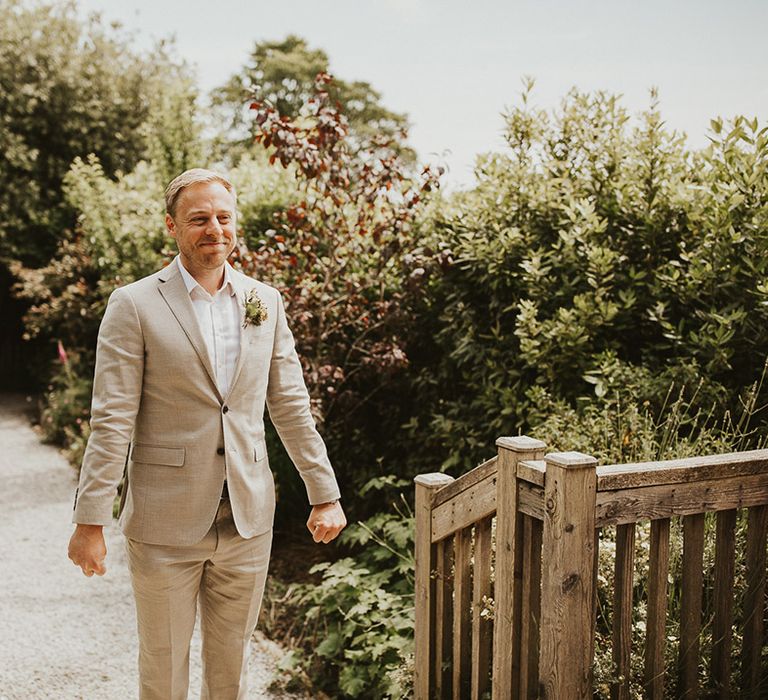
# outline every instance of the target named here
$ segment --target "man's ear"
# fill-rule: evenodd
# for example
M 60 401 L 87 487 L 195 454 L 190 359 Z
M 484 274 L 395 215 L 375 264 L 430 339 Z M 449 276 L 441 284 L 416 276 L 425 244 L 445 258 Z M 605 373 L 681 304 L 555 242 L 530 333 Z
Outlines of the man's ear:
M 176 235 L 175 223 L 173 219 L 170 214 L 166 213 L 165 220 L 166 227 L 170 236 L 175 239 Z

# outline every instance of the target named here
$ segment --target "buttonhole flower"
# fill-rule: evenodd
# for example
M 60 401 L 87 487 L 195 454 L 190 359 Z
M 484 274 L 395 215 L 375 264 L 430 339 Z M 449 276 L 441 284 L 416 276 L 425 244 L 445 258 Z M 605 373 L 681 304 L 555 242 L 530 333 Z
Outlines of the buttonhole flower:
M 245 293 L 243 301 L 244 305 L 244 312 L 243 329 L 252 324 L 258 326 L 268 319 L 268 311 L 254 288 Z

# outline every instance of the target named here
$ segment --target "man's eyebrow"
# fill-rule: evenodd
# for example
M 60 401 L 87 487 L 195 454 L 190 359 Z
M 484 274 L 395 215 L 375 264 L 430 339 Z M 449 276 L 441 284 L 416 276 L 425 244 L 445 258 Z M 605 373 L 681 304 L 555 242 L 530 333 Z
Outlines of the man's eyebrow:
M 190 218 L 201 215 L 208 215 L 209 211 L 208 209 L 198 209 L 196 210 L 191 210 L 187 212 L 186 217 Z M 231 214 L 235 213 L 233 209 L 223 208 L 216 211 L 217 215 L 222 213 Z

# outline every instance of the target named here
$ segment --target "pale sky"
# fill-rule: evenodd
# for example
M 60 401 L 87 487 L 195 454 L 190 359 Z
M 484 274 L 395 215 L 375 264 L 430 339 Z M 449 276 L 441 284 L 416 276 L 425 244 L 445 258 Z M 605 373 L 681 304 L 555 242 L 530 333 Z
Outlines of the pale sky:
M 345 80 L 366 80 L 381 93 L 384 105 L 408 115 L 412 125 L 409 139 L 423 161 L 443 161 L 449 166 L 448 183 L 452 187 L 472 185 L 476 154 L 503 149 L 501 112 L 519 99 L 522 75 L 536 78 L 534 104 L 551 110 L 572 87 L 621 93 L 626 107 L 635 114 L 647 108 L 649 87 L 659 87 L 662 114 L 670 127 L 687 133 L 691 146 L 704 146 L 711 117 L 742 114 L 768 121 L 768 2 L 764 0 L 467 0 L 250 0 L 79 0 L 81 9 L 101 11 L 106 21 L 116 20 L 138 32 L 137 46 L 149 47 L 154 39 L 175 36 L 178 55 L 196 67 L 201 90 L 206 91 L 221 84 L 245 63 L 255 41 L 280 40 L 292 32 L 329 54 L 332 72 Z

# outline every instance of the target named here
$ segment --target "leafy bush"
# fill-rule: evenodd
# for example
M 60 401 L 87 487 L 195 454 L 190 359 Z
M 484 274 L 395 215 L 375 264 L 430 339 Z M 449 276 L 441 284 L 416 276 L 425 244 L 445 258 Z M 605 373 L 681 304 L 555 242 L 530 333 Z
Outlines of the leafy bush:
M 398 699 L 409 696 L 412 684 L 413 650 L 413 604 L 414 571 L 413 550 L 414 519 L 407 500 L 401 496 L 394 512 L 382 512 L 365 521 L 351 526 L 342 533 L 340 541 L 350 554 L 335 561 L 315 565 L 309 573 L 322 576 L 319 582 L 298 585 L 284 604 L 282 615 L 287 618 L 302 621 L 300 626 L 294 624 L 286 635 L 295 646 L 284 667 L 295 674 L 308 675 L 315 687 L 337 698 Z M 381 490 L 404 486 L 405 482 L 386 478 L 372 480 L 364 489 L 382 495 Z
M 155 271 L 169 252 L 165 247 L 163 194 L 164 186 L 151 166 L 143 162 L 132 172 L 112 180 L 106 176 L 98 160 L 93 155 L 86 161 L 76 159 L 64 182 L 64 194 L 69 205 L 78 212 L 78 224 L 75 233 L 62 235 L 56 254 L 46 266 L 32 270 L 16 265 L 14 271 L 21 281 L 16 294 L 32 303 L 25 319 L 27 337 L 61 341 L 67 349 L 77 354 L 79 361 L 75 371 L 85 377 L 92 378 L 98 329 L 109 295 L 118 286 Z
M 72 226 L 72 208 L 62 197 L 61 184 L 74 158 L 96 154 L 108 176 L 132 170 L 138 162 L 159 152 L 159 139 L 164 139 L 176 158 L 183 152 L 182 144 L 195 144 L 194 108 L 186 113 L 175 110 L 174 120 L 163 124 L 163 135 L 174 129 L 183 130 L 185 141 L 170 142 L 155 129 L 161 115 L 169 116 L 165 107 L 182 90 L 187 101 L 194 103 L 187 71 L 170 57 L 168 45 L 160 44 L 144 56 L 132 48 L 130 37 L 113 27 L 107 28 L 96 14 L 84 21 L 74 2 L 47 3 L 6 0 L 0 6 L 0 23 L 4 27 L 0 41 L 0 177 L 4 184 L 0 196 L 0 260 L 18 259 L 28 264 L 44 264 L 53 253 L 62 230 Z
M 331 78 L 319 74 L 312 97 L 304 105 L 298 119 L 283 115 L 267 104 L 253 103 L 257 140 L 266 150 L 270 163 L 279 163 L 295 176 L 296 184 L 290 205 L 275 213 L 271 228 L 263 232 L 250 251 L 242 251 L 239 261 L 245 271 L 274 285 L 283 292 L 317 423 L 329 446 L 338 475 L 347 488 L 357 489 L 373 476 L 383 473 L 379 459 L 402 423 L 400 388 L 408 361 L 402 347 L 408 320 L 403 313 L 407 292 L 401 284 L 402 259 L 412 244 L 411 228 L 425 193 L 437 188 L 438 174 L 429 169 L 414 174 L 401 157 L 395 140 L 380 136 L 366 140 L 358 134 L 352 143 L 346 117 L 330 100 Z
M 45 441 L 61 444 L 72 443 L 88 424 L 89 410 L 92 387 L 90 379 L 82 377 L 73 367 L 77 360 L 70 355 L 61 365 L 59 369 L 53 377 L 44 398 L 40 419 L 40 428 Z
M 297 586 L 281 599 L 282 615 L 291 620 L 300 620 L 283 633 L 285 642 L 296 646 L 285 668 L 297 675 L 308 676 L 315 686 L 337 698 L 408 698 L 413 678 L 413 544 L 414 522 L 409 503 L 413 486 L 393 476 L 371 482 L 369 489 L 406 487 L 399 497 L 401 505 L 393 512 L 383 512 L 346 530 L 340 538 L 347 555 L 334 562 L 317 565 L 310 570 L 322 579 Z M 660 414 L 654 414 L 648 402 L 638 400 L 626 373 L 617 373 L 602 396 L 580 412 L 538 390 L 533 398 L 546 418 L 534 433 L 551 451 L 578 450 L 594 455 L 602 464 L 675 458 L 762 447 L 763 441 L 751 425 L 760 412 L 764 374 L 743 392 L 743 408 L 736 416 L 720 415 L 704 408 L 697 393 L 688 397 L 668 386 L 669 401 Z M 610 685 L 616 679 L 611 654 L 613 588 L 615 557 L 615 528 L 602 528 L 598 567 L 598 614 L 594 680 L 597 697 L 610 697 Z M 646 522 L 637 527 L 634 583 L 635 591 L 633 686 L 638 698 L 642 697 L 642 634 L 645 622 L 651 526 Z M 671 534 L 670 581 L 670 616 L 679 619 L 682 554 L 682 530 L 676 523 Z M 670 668 L 676 664 L 676 626 L 670 625 L 668 651 Z M 714 536 L 706 539 L 705 566 L 711 565 L 714 555 Z M 647 372 L 638 369 L 635 381 L 642 385 L 647 381 Z M 712 627 L 705 627 L 704 645 Z
M 531 106 L 530 84 L 520 105 L 506 115 L 508 151 L 479 159 L 477 189 L 459 194 L 447 208 L 435 210 L 421 225 L 420 248 L 409 257 L 408 279 L 419 281 L 419 291 L 408 297 L 416 324 L 405 348 L 419 401 L 408 425 L 413 463 L 464 469 L 473 465 L 498 435 L 529 431 L 540 419 L 535 388 L 572 406 L 596 394 L 607 356 L 617 366 L 646 368 L 648 381 L 639 389 L 656 410 L 662 405 L 670 378 L 706 377 L 702 390 L 719 397 L 719 410 L 736 406 L 739 390 L 759 373 L 768 345 L 765 318 L 766 215 L 768 211 L 768 133 L 755 122 L 737 118 L 730 127 L 713 121 L 712 146 L 698 153 L 686 151 L 682 137 L 665 131 L 655 98 L 634 129 L 616 96 L 571 92 L 552 116 Z

